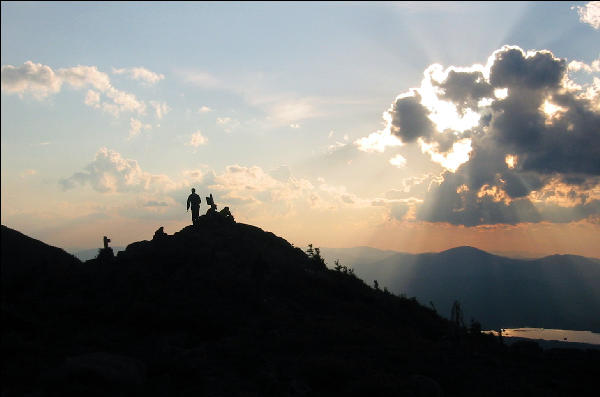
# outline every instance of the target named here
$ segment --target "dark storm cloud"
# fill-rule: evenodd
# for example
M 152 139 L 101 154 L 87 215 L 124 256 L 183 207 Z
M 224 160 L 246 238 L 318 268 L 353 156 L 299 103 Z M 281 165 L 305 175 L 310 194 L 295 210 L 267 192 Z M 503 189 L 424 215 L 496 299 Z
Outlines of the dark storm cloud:
M 547 51 L 537 51 L 534 56 L 526 57 L 521 49 L 513 48 L 507 48 L 496 54 L 496 58 L 490 70 L 490 84 L 496 88 L 524 88 L 537 90 L 546 88 L 549 89 L 558 89 L 567 67 L 566 60 L 555 58 L 551 52 Z
M 397 99 L 389 113 L 392 117 L 391 124 L 391 132 L 402 139 L 402 141 L 406 143 L 414 142 L 418 137 L 428 137 L 435 132 L 435 126 L 428 117 L 429 113 L 428 109 L 421 104 L 421 96 L 415 93 L 415 96 L 402 97 Z
M 452 70 L 448 73 L 447 78 L 439 86 L 444 92 L 440 98 L 454 102 L 458 106 L 461 111 L 467 108 L 477 109 L 479 100 L 483 98 L 489 98 L 493 96 L 493 87 L 485 79 L 482 72 L 478 71 L 468 72 L 459 72 Z
M 600 175 L 600 114 L 589 99 L 576 97 L 576 93 L 565 91 L 560 84 L 566 74 L 566 62 L 553 57 L 551 53 L 541 51 L 526 59 L 519 50 L 512 49 L 498 55 L 491 69 L 490 80 L 494 86 L 509 87 L 509 97 L 494 103 L 490 132 L 497 146 L 501 147 L 507 152 L 517 154 L 520 158 L 520 170 L 549 174 L 555 173 L 568 174 L 576 173 L 592 175 Z M 548 117 L 540 108 L 548 100 L 561 108 L 557 117 L 548 122 Z
M 495 201 L 491 196 L 478 197 L 474 193 L 458 194 L 451 183 L 443 183 L 440 188 L 433 191 L 431 195 L 417 211 L 417 219 L 425 220 L 431 222 L 446 222 L 457 225 L 474 226 L 485 224 L 515 224 L 521 222 L 538 222 L 543 220 L 541 215 L 530 201 L 526 199 L 516 200 L 508 204 L 501 201 Z
M 550 203 L 535 205 L 527 198 L 519 198 L 512 200 L 506 195 L 507 201 L 492 195 L 478 195 L 479 191 L 460 191 L 459 187 L 466 186 L 467 179 L 464 175 L 447 173 L 444 182 L 438 187 L 434 187 L 424 203 L 417 210 L 417 219 L 433 222 L 446 222 L 457 225 L 474 226 L 485 224 L 516 224 L 522 222 L 538 222 L 545 221 L 559 223 L 577 221 L 600 213 L 600 200 L 593 200 L 573 206 L 565 207 Z
M 583 90 L 566 89 L 563 84 L 567 76 L 567 62 L 544 50 L 526 54 L 518 48 L 506 47 L 496 52 L 487 77 L 480 71 L 449 71 L 443 81 L 432 83 L 440 89 L 439 99 L 453 102 L 462 114 L 469 107 L 481 115 L 479 125 L 459 136 L 471 138 L 472 149 L 469 160 L 461 165 L 455 173 L 445 172 L 443 182 L 430 190 L 417 211 L 417 219 L 471 226 L 486 224 L 551 221 L 549 222 L 568 222 L 599 215 L 600 203 L 590 192 L 600 184 L 600 113 L 599 98 L 583 94 Z M 400 98 L 393 104 L 392 131 L 406 142 L 415 142 L 419 137 L 428 142 L 438 142 L 440 153 L 449 150 L 457 134 L 433 134 L 434 127 L 427 117 L 429 110 L 419 103 L 421 98 L 417 96 Z M 496 98 L 490 106 L 480 106 L 479 99 L 494 97 L 494 89 L 508 89 L 508 95 L 503 99 Z M 548 102 L 552 104 L 554 112 L 544 112 Z M 535 204 L 531 200 L 530 194 L 538 194 Z M 551 188 L 558 183 L 563 185 L 559 188 Z M 508 156 L 513 160 L 509 165 Z

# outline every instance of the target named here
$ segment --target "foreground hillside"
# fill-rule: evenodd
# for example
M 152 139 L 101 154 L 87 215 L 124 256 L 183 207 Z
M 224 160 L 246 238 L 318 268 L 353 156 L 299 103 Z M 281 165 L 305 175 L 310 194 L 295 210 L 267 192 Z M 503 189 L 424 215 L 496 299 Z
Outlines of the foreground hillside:
M 153 240 L 133 243 L 115 257 L 108 254 L 84 263 L 61 251 L 2 226 L 2 396 L 61 396 L 65 395 L 106 396 L 404 396 L 506 395 L 525 392 L 530 395 L 593 395 L 600 364 L 600 351 L 540 350 L 537 345 L 525 342 L 507 348 L 494 337 L 480 334 L 475 326 L 471 331 L 457 327 L 415 301 L 370 288 L 344 268 L 328 270 L 317 253 L 310 256 L 279 237 L 252 226 L 205 215 L 197 226 L 187 227 L 172 235 L 156 235 Z
M 432 302 L 441 314 L 448 316 L 454 300 L 460 300 L 467 318 L 474 317 L 487 329 L 529 327 L 600 331 L 600 261 L 575 255 L 555 255 L 532 260 L 513 259 L 495 255 L 470 247 L 459 247 L 438 253 L 416 254 L 396 253 L 363 248 L 349 249 L 323 249 L 323 257 L 328 258 L 339 258 L 344 263 L 351 263 L 359 278 L 372 282 L 377 279 L 381 286 L 386 286 L 393 293 L 416 297 L 421 303 L 428 304 Z

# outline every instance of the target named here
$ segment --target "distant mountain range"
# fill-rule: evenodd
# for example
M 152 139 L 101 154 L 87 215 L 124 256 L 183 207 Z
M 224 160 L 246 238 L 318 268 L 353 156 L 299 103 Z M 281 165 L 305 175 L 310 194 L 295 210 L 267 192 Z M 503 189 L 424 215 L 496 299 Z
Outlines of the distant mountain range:
M 488 329 L 530 327 L 600 331 L 600 259 L 571 255 L 554 255 L 536 259 L 514 259 L 491 254 L 473 247 L 459 247 L 438 253 L 411 254 L 380 250 L 368 247 L 349 248 L 322 248 L 321 252 L 328 265 L 332 268 L 336 258 L 341 264 L 353 268 L 360 279 L 372 285 L 375 279 L 381 288 L 387 287 L 392 293 L 415 297 L 424 305 L 432 304 L 441 315 L 448 317 L 454 300 L 459 301 L 464 311 L 467 324 L 472 317 Z

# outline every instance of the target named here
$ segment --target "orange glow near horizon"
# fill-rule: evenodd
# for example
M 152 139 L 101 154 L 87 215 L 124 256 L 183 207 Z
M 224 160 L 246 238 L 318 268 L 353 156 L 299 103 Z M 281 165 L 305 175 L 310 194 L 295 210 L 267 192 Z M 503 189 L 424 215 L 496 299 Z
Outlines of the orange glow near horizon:
M 364 245 L 382 249 L 388 249 L 411 253 L 437 252 L 460 246 L 471 246 L 492 253 L 538 257 L 556 254 L 569 254 L 600 258 L 600 248 L 596 242 L 600 233 L 600 224 L 588 221 L 583 221 L 560 224 L 546 222 L 538 223 L 523 223 L 515 225 L 501 225 L 469 227 L 446 224 L 436 224 L 424 222 L 416 222 L 411 225 L 389 223 L 378 230 Z
M 233 210 L 237 222 L 254 225 L 282 237 L 296 246 L 304 248 L 310 243 L 318 247 L 341 248 L 345 247 L 368 246 L 380 249 L 411 253 L 437 252 L 460 246 L 470 246 L 494 253 L 538 257 L 556 254 L 570 254 L 600 258 L 600 247 L 597 243 L 600 232 L 600 223 L 596 218 L 568 223 L 522 223 L 514 225 L 485 225 L 473 227 L 458 226 L 445 223 L 434 223 L 415 221 L 406 217 L 402 221 L 391 218 L 383 208 L 373 206 L 358 209 L 310 211 L 296 213 L 283 218 L 265 213 L 249 215 Z M 134 220 L 116 216 L 105 219 L 98 219 L 91 222 L 71 221 L 69 227 L 58 227 L 46 230 L 25 228 L 10 224 L 6 225 L 39 240 L 72 252 L 78 250 L 100 247 L 102 235 L 110 236 L 113 246 L 124 246 L 140 240 L 150 240 L 160 225 L 170 235 L 190 224 L 187 215 L 177 220 Z

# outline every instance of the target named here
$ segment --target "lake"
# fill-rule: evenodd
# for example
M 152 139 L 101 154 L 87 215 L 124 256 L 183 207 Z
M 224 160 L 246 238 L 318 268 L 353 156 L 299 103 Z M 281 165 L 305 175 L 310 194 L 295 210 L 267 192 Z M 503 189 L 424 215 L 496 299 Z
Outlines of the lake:
M 582 343 L 600 345 L 600 334 L 589 331 L 583 331 L 537 328 L 517 328 L 515 329 L 502 329 L 502 335 L 506 337 L 515 337 L 533 339 L 551 340 Z M 497 331 L 483 331 L 485 332 L 497 335 Z

